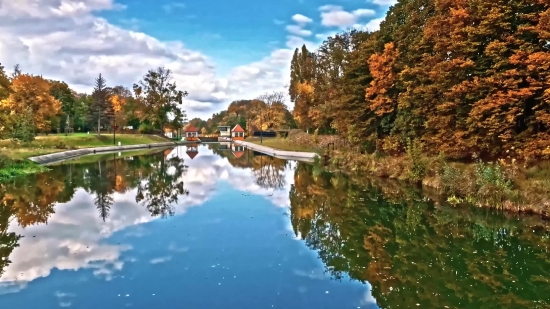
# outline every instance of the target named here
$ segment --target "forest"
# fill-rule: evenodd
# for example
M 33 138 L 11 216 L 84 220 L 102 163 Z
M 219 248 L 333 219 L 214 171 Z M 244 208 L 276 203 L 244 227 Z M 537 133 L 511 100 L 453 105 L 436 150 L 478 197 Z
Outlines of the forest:
M 17 64 L 11 74 L 6 73 L 5 69 L 0 63 L 0 139 L 8 139 L 25 142 L 32 141 L 37 134 L 83 132 L 96 132 L 100 135 L 103 130 L 111 131 L 118 128 L 131 127 L 135 131 L 146 133 L 160 132 L 165 128 L 180 129 L 187 120 L 185 111 L 180 106 L 184 97 L 189 93 L 179 90 L 172 78 L 172 71 L 162 67 L 150 70 L 143 76 L 142 80 L 133 85 L 132 90 L 120 85 L 108 86 L 105 77 L 100 74 L 95 80 L 92 94 L 78 93 L 70 88 L 66 82 L 46 79 L 41 76 L 23 73 Z
M 352 30 L 327 38 L 316 51 L 310 51 L 305 46 L 296 50 L 292 59 L 289 94 L 294 105 L 293 116 L 300 129 L 333 129 L 347 142 L 364 152 L 379 152 L 392 155 L 405 153 L 409 144 L 418 144 L 425 154 L 437 155 L 442 154 L 451 159 L 498 158 L 504 155 L 520 159 L 549 159 L 550 153 L 550 2 L 543 0 L 484 1 L 478 0 L 401 0 L 390 8 L 378 31 L 372 32 Z

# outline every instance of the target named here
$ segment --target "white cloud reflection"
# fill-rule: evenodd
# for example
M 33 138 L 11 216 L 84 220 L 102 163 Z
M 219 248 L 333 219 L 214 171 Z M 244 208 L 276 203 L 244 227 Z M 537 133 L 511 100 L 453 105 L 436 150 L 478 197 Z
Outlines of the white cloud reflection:
M 139 225 L 159 218 L 152 217 L 145 207 L 135 202 L 136 190 L 131 190 L 123 194 L 114 193 L 114 202 L 108 218 L 105 223 L 98 215 L 93 202 L 93 197 L 80 188 L 69 203 L 60 203 L 55 206 L 55 213 L 48 218 L 48 223 L 24 228 L 20 227 L 14 219 L 8 230 L 25 236 L 20 240 L 20 246 L 14 249 L 10 257 L 11 262 L 0 279 L 0 294 L 13 293 L 25 288 L 28 283 L 38 278 L 47 277 L 53 269 L 66 270 L 92 269 L 95 276 L 109 280 L 115 277 L 116 272 L 123 269 L 125 263 L 136 261 L 121 258 L 122 253 L 133 248 L 127 244 L 109 244 L 105 242 L 113 233 L 134 227 L 124 235 L 128 237 L 139 237 L 145 234 Z M 178 147 L 169 156 L 179 155 L 185 159 L 185 164 L 189 166 L 187 174 L 182 177 L 186 188 L 190 192 L 188 196 L 183 196 L 175 206 L 176 215 L 183 215 L 188 208 L 201 205 L 214 196 L 218 181 L 227 181 L 234 189 L 263 196 L 279 207 L 288 207 L 290 186 L 293 182 L 293 167 L 289 167 L 285 172 L 285 185 L 283 189 L 274 191 L 262 188 L 256 184 L 252 169 L 234 168 L 226 158 L 221 158 L 205 147 L 201 148 L 200 153 L 191 161 L 185 154 L 185 147 Z M 150 260 L 154 264 L 167 261 L 166 257 Z M 172 246 L 170 250 L 176 252 L 185 252 L 186 248 L 179 248 Z M 287 228 L 292 231 L 290 221 Z

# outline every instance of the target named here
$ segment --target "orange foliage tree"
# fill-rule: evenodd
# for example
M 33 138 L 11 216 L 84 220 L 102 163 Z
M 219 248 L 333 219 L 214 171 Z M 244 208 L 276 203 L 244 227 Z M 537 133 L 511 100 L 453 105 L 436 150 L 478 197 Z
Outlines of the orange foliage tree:
M 32 116 L 32 123 L 35 130 L 42 131 L 46 131 L 50 130 L 50 118 L 58 114 L 61 107 L 61 102 L 55 99 L 50 93 L 50 83 L 46 80 L 39 76 L 35 76 L 26 74 L 22 74 L 15 77 L 12 82 L 9 97 L 0 103 L 1 107 L 10 111 L 10 116 L 27 115 Z

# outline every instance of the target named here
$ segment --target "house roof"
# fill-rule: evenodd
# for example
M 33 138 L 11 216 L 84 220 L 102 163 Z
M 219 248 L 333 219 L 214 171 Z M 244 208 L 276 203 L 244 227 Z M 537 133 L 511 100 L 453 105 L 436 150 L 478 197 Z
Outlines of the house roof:
M 199 152 L 188 152 L 190 151 L 186 152 L 188 156 L 192 159 L 194 159 L 198 153 Z
M 237 152 L 233 152 L 234 156 L 237 158 L 239 158 L 243 156 L 244 154 L 244 152 L 240 151 L 235 151 Z
M 234 132 L 245 132 L 243 128 L 238 124 L 231 130 Z
M 185 132 L 199 132 L 199 131 L 193 124 L 189 124 L 185 129 Z

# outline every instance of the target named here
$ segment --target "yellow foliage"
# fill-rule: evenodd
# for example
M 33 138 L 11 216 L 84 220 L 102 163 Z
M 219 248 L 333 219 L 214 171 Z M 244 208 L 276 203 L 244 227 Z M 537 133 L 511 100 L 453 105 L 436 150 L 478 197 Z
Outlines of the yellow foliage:
M 119 94 L 114 94 L 116 95 L 111 96 L 110 101 L 113 107 L 114 112 L 117 113 L 121 111 L 126 102 L 126 100 L 118 95 Z
M 34 76 L 26 74 L 21 74 L 12 81 L 11 90 L 10 94 L 8 98 L 0 102 L 0 107 L 10 111 L 10 115 L 23 115 L 30 111 L 33 116 L 33 122 L 36 129 L 41 130 L 50 130 L 50 118 L 58 114 L 61 108 L 61 102 L 54 98 L 50 93 L 50 83 L 46 80 L 39 76 Z

